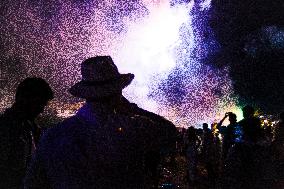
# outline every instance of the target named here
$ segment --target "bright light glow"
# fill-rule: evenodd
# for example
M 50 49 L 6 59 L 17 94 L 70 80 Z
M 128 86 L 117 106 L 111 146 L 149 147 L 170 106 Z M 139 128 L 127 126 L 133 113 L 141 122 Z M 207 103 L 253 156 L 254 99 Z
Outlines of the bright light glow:
M 205 0 L 201 3 L 200 4 L 201 10 L 205 10 L 210 9 L 211 5 L 211 1 L 213 0 Z
M 150 13 L 142 20 L 135 22 L 125 18 L 125 22 L 128 27 L 128 31 L 124 37 L 121 47 L 118 50 L 115 59 L 120 63 L 119 66 L 121 72 L 128 72 L 131 70 L 135 75 L 135 81 L 133 84 L 132 90 L 133 100 L 137 97 L 144 100 L 137 102 L 142 106 L 156 112 L 158 107 L 154 107 L 152 103 L 150 107 L 147 105 L 149 101 L 148 97 L 150 85 L 154 86 L 158 84 L 162 79 L 166 79 L 172 70 L 176 65 L 176 55 L 174 54 L 174 50 L 181 42 L 179 36 L 179 31 L 182 24 L 186 23 L 188 19 L 189 5 L 183 6 L 171 7 L 169 2 L 160 2 L 159 6 L 149 6 Z
M 268 122 L 268 120 L 264 120 L 264 123 L 267 124 Z

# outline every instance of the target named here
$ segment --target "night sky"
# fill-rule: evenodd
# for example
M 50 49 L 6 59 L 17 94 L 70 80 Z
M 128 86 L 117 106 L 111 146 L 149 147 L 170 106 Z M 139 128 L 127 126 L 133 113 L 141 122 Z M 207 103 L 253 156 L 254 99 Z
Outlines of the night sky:
M 215 64 L 218 66 L 230 65 L 231 69 L 230 73 L 234 84 L 234 90 L 239 94 L 241 103 L 253 103 L 259 106 L 264 111 L 276 113 L 283 110 L 284 100 L 284 49 L 284 2 L 280 0 L 273 1 L 267 0 L 247 0 L 243 1 L 233 0 L 226 1 L 222 0 L 217 0 L 212 2 L 212 16 L 209 22 L 215 33 L 217 39 L 222 46 L 222 51 L 211 58 L 216 58 Z

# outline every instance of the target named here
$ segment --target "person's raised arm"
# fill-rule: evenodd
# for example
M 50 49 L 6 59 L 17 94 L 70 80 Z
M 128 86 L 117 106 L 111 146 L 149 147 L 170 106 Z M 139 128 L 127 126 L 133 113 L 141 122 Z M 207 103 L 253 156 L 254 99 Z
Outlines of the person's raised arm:
M 222 125 L 224 121 L 229 115 L 228 111 L 226 114 L 225 112 L 225 115 L 222 119 L 217 125 L 217 129 L 220 130 Z

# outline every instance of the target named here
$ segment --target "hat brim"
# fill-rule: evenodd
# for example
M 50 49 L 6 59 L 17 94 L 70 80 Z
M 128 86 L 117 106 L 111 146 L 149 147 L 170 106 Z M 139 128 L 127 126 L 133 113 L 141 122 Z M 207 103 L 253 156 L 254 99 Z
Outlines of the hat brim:
M 81 81 L 72 86 L 69 90 L 69 91 L 73 96 L 86 99 L 101 98 L 111 96 L 118 93 L 124 88 L 130 84 L 134 78 L 134 74 L 129 73 L 127 74 L 120 74 L 120 77 L 119 77 L 111 82 L 109 82 L 105 84 L 93 84 L 91 85 L 83 81 Z

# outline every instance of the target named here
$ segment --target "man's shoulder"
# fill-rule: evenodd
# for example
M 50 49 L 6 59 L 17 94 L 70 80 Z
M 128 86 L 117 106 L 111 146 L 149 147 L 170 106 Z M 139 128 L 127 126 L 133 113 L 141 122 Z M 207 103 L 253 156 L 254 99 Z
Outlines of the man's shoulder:
M 126 117 L 126 119 L 130 119 L 129 120 L 137 123 L 146 124 L 154 124 L 155 122 L 153 120 L 146 116 L 142 115 L 133 115 L 129 117 Z
M 0 131 L 3 132 L 10 130 L 13 130 L 18 129 L 19 124 L 20 124 L 19 120 L 14 117 L 10 115 L 5 112 L 0 115 Z
M 150 111 L 137 107 L 138 111 L 140 116 L 144 117 L 150 120 L 155 124 L 158 125 L 164 129 L 176 130 L 176 128 L 174 124 L 170 121 L 164 117 Z
M 124 127 L 128 127 L 128 128 L 133 130 L 134 129 L 144 130 L 148 128 L 152 128 L 156 125 L 155 124 L 152 120 L 147 117 L 139 115 L 123 115 L 117 114 L 110 118 L 112 119 L 111 122 L 116 125 L 121 125 Z
M 46 130 L 44 136 L 48 138 L 52 137 L 53 138 L 57 138 L 62 137 L 69 134 L 69 133 L 74 131 L 74 128 L 78 127 L 78 126 L 80 123 L 78 119 L 78 118 L 75 117 L 77 116 L 73 116 L 66 119 L 54 126 Z
M 232 130 L 234 130 L 237 126 L 239 123 L 232 123 L 228 125 L 227 128 L 227 129 Z
M 134 115 L 128 118 L 129 119 L 135 124 L 142 126 L 144 126 L 144 128 L 148 128 L 160 130 L 168 130 L 175 131 L 176 129 L 175 125 L 165 119 L 153 119 L 150 117 L 143 115 Z
M 241 120 L 241 121 L 238 122 L 239 125 L 243 126 L 252 125 L 250 124 L 260 125 L 261 121 L 258 117 L 249 117 L 251 118 L 246 118 Z
M 77 128 L 80 128 L 80 126 L 77 120 L 73 115 L 72 117 L 68 118 L 54 126 L 44 131 L 39 144 L 39 148 L 42 154 L 43 153 L 47 154 L 56 153 L 60 153 L 60 151 L 71 145 L 73 141 L 77 139 L 80 135 L 81 134 L 77 131 L 79 129 L 75 130 L 77 124 Z
M 171 122 L 165 118 L 164 117 L 152 112 L 138 107 L 141 114 L 142 115 L 149 118 L 150 119 L 154 121 L 164 122 L 170 124 L 172 124 L 172 122 Z
M 242 124 L 247 121 L 246 120 L 246 119 L 243 119 L 239 121 L 238 124 Z

